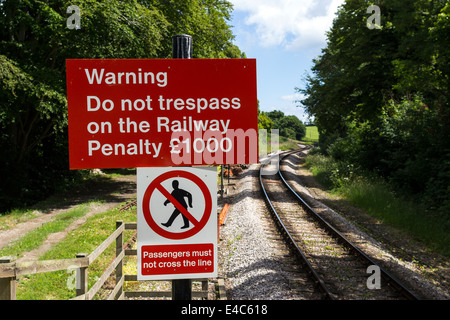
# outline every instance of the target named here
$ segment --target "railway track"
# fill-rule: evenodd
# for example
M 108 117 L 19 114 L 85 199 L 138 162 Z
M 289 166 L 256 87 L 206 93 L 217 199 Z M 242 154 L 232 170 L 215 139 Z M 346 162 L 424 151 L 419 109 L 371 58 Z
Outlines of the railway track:
M 133 200 L 128 202 L 117 210 L 121 211 L 124 211 L 129 209 L 136 205 L 137 205 L 137 199 Z
M 316 284 L 320 288 L 324 299 L 338 300 L 361 299 L 373 299 L 386 300 L 411 299 L 416 300 L 418 297 L 340 233 L 331 224 L 326 221 L 297 194 L 287 182 L 282 174 L 283 159 L 300 151 L 286 153 L 280 156 L 279 162 L 268 161 L 261 165 L 259 177 L 262 192 L 268 207 L 277 226 L 294 255 Z

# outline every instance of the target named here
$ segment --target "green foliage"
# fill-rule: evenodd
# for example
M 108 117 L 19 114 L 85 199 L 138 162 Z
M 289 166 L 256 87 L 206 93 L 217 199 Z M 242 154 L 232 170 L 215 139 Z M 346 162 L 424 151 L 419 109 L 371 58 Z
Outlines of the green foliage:
M 117 220 L 121 220 L 125 222 L 136 222 L 136 210 L 132 210 L 120 211 L 116 208 L 105 212 L 102 212 L 88 218 L 87 222 L 69 234 L 61 241 L 40 257 L 40 260 L 63 259 L 67 259 L 74 258 L 79 252 L 90 253 L 98 247 L 115 229 L 115 224 Z M 67 300 L 75 297 L 75 269 L 66 270 L 25 276 L 19 279 L 19 284 L 17 290 L 17 300 Z M 99 278 L 115 257 L 115 242 L 102 254 L 98 257 L 94 263 L 90 265 L 88 270 L 89 278 L 88 284 L 89 290 Z M 124 243 L 127 242 L 132 235 L 133 231 L 125 231 L 124 236 Z
M 450 112 L 448 91 L 450 87 L 449 77 L 450 71 L 448 39 L 450 35 L 450 6 L 447 1 L 416 0 L 406 2 L 398 0 L 381 3 L 382 26 L 380 30 L 367 28 L 366 23 L 369 16 L 365 10 L 373 2 L 362 0 L 349 0 L 342 5 L 328 35 L 327 47 L 322 51 L 322 55 L 315 60 L 311 75 L 306 78 L 305 87 L 297 90 L 308 97 L 301 102 L 309 114 L 314 117 L 320 133 L 321 150 L 339 162 L 351 165 L 372 172 L 390 182 L 406 194 L 420 196 L 427 209 L 433 211 L 445 221 L 449 216 L 450 154 Z
M 273 122 L 273 128 L 280 130 L 279 134 L 282 136 L 293 139 L 301 140 L 305 136 L 306 132 L 306 128 L 300 120 L 296 116 L 292 115 L 286 116 L 282 111 L 274 110 L 276 111 L 267 112 L 266 114 Z
M 290 139 L 296 139 L 296 133 L 293 129 L 288 127 L 283 127 L 285 128 L 281 128 L 280 133 L 280 135 L 286 137 Z
M 430 248 L 448 256 L 450 255 L 449 245 L 450 239 L 448 232 L 450 221 L 439 217 L 432 216 L 425 210 L 423 205 L 419 204 L 410 197 L 406 197 L 397 191 L 394 185 L 387 182 L 382 178 L 372 173 L 353 166 L 341 161 L 337 161 L 332 157 L 324 155 L 317 151 L 309 154 L 306 158 L 306 165 L 322 185 L 349 202 L 366 211 L 378 220 L 407 232 L 420 240 Z
M 230 26 L 226 23 L 230 20 L 232 6 L 230 2 L 222 0 L 187 0 L 183 1 L 175 0 L 162 1 L 158 0 L 143 0 L 142 2 L 155 7 L 164 15 L 169 22 L 168 31 L 169 38 L 166 38 L 162 43 L 161 57 L 170 58 L 172 53 L 170 37 L 176 34 L 188 34 L 193 37 L 194 49 L 194 58 L 242 58 L 246 56 L 230 41 L 234 39 Z
M 258 129 L 264 129 L 268 130 L 272 129 L 274 124 L 271 118 L 268 117 L 265 112 L 261 112 L 258 116 Z
M 178 33 L 188 33 L 194 37 L 195 58 L 238 58 L 244 56 L 237 47 L 232 44 L 233 36 L 228 22 L 232 8 L 228 1 L 218 0 L 161 1 L 151 0 L 109 1 L 77 0 L 32 1 L 26 0 L 3 0 L 0 5 L 0 147 L 1 175 L 0 194 L 0 213 L 18 204 L 24 205 L 47 196 L 62 184 L 79 179 L 82 172 L 68 170 L 67 115 L 65 61 L 70 58 L 171 58 L 171 37 Z M 68 29 L 66 23 L 69 16 L 66 12 L 69 5 L 78 5 L 81 12 L 81 29 Z
M 317 126 L 309 125 L 310 126 L 306 126 L 306 132 L 304 137 L 303 140 L 304 141 L 317 143 L 319 140 L 319 134 Z
M 261 112 L 259 108 L 259 99 L 257 103 L 258 122 L 258 129 L 260 129 L 271 130 L 273 127 L 273 122 L 271 118 L 267 116 L 267 113 L 265 112 Z
M 342 161 L 336 161 L 335 159 L 316 152 L 317 153 L 311 153 L 306 159 L 306 165 L 312 172 L 323 186 L 331 190 L 337 190 L 354 182 L 355 177 L 359 176 L 360 168 Z

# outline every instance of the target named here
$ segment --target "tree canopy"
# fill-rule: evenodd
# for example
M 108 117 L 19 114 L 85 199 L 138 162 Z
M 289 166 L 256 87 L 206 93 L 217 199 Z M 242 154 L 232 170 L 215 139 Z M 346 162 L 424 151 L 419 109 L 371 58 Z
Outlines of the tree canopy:
M 450 4 L 445 0 L 384 1 L 376 3 L 364 0 L 348 0 L 340 7 L 331 29 L 328 33 L 327 45 L 314 63 L 310 74 L 305 80 L 305 86 L 297 90 L 307 96 L 301 103 L 307 112 L 314 117 L 320 133 L 321 150 L 335 157 L 376 173 L 395 183 L 410 194 L 421 195 L 429 208 L 440 208 L 440 212 L 450 212 L 450 147 L 449 68 Z M 378 4 L 381 11 L 381 29 L 368 29 L 367 24 L 367 7 Z
M 184 32 L 194 38 L 194 58 L 238 58 L 246 56 L 232 43 L 233 37 L 229 23 L 232 6 L 227 0 L 189 0 L 185 1 L 133 0 L 126 1 L 114 0 L 54 0 L 50 1 L 28 0 L 0 0 L 0 140 L 1 156 L 0 213 L 12 206 L 39 199 L 53 191 L 58 182 L 74 179 L 80 173 L 68 171 L 67 122 L 67 111 L 65 69 L 65 60 L 71 58 L 171 58 L 171 36 Z M 69 29 L 66 23 L 70 15 L 66 11 L 70 5 L 77 5 L 81 12 L 79 29 Z
M 274 129 L 279 129 L 279 133 L 281 137 L 282 136 L 293 139 L 300 140 L 304 137 L 306 133 L 306 129 L 304 125 L 301 120 L 299 120 L 296 116 L 292 115 L 286 116 L 282 111 L 276 110 L 270 112 L 264 113 L 268 118 L 272 120 Z

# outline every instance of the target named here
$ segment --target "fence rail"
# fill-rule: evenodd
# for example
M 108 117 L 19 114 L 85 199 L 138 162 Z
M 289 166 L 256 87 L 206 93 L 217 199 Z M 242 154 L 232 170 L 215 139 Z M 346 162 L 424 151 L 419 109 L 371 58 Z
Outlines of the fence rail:
M 77 254 L 76 258 L 25 262 L 15 262 L 14 257 L 0 257 L 0 300 L 16 300 L 16 280 L 20 276 L 57 271 L 66 270 L 70 268 L 77 268 L 76 285 L 76 297 L 71 300 L 91 300 L 97 293 L 111 275 L 115 272 L 116 283 L 113 289 L 107 298 L 108 300 L 141 297 L 145 298 L 154 297 L 171 297 L 171 291 L 124 291 L 124 283 L 127 281 L 137 281 L 137 275 L 123 275 L 123 260 L 125 256 L 137 256 L 137 250 L 123 248 L 123 234 L 124 230 L 136 230 L 138 224 L 134 223 L 125 223 L 122 221 L 116 221 L 116 230 L 101 244 L 91 254 L 83 253 Z M 116 244 L 116 254 L 115 258 L 105 270 L 101 276 L 92 287 L 88 290 L 88 268 L 114 241 Z M 199 279 L 202 283 L 202 290 L 192 292 L 192 297 L 197 298 L 208 298 L 208 279 Z M 224 299 L 223 289 L 218 291 L 223 294 L 218 299 Z

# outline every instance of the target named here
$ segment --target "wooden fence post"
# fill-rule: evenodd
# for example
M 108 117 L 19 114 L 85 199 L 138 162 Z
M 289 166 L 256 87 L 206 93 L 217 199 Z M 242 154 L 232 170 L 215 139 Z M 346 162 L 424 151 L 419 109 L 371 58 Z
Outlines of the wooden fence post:
M 81 267 L 77 269 L 76 284 L 76 296 L 80 296 L 87 293 L 88 289 L 88 267 Z M 86 253 L 80 253 L 75 256 L 78 258 L 85 258 L 89 255 Z
M 5 278 L 0 278 L 0 300 L 16 300 L 16 278 L 14 275 L 13 277 Z M 15 261 L 15 257 L 0 257 L 0 265 L 2 264 L 11 263 Z
M 123 249 L 123 231 L 116 239 L 116 257 L 117 257 L 122 253 Z M 116 271 L 116 286 L 118 285 L 121 280 L 123 276 L 123 259 L 117 264 Z M 123 286 L 121 286 L 116 295 L 116 298 L 121 296 L 123 292 Z M 123 224 L 123 221 L 116 221 L 116 229 L 120 228 Z

